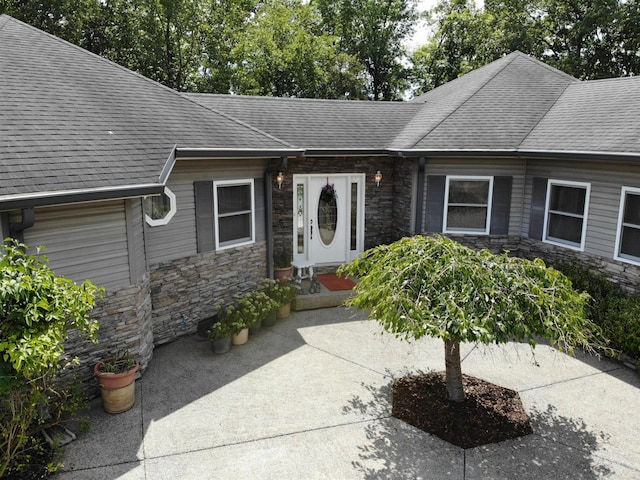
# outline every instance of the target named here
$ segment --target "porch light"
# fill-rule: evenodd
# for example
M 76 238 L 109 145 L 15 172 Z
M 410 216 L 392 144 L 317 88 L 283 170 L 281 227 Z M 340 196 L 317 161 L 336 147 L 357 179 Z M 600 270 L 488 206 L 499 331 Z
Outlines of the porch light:
M 375 183 L 378 188 L 382 179 L 382 174 L 380 170 L 378 170 L 375 175 L 374 177 Z
M 278 185 L 278 188 L 281 189 L 284 177 L 283 178 L 283 174 L 280 170 L 277 175 L 276 177 L 276 181 Z

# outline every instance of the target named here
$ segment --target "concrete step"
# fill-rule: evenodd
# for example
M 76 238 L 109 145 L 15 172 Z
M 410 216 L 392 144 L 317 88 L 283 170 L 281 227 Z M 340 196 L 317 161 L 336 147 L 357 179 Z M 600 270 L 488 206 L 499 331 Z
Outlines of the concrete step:
M 308 293 L 309 285 L 308 280 L 302 280 L 301 292 L 292 302 L 291 306 L 292 310 L 297 311 L 311 310 L 316 309 L 334 307 L 342 305 L 347 298 L 352 294 L 352 290 L 336 291 L 329 291 L 324 285 L 320 284 L 320 293 Z

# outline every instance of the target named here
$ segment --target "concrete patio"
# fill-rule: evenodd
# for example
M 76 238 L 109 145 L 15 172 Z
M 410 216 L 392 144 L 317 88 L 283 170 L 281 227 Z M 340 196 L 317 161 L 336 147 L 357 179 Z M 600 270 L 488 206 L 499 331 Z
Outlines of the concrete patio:
M 56 480 L 103 479 L 362 479 L 535 479 L 548 478 L 597 479 L 601 478 L 640 479 L 640 378 L 636 372 L 616 362 L 581 356 L 571 358 L 543 345 L 535 350 L 536 367 L 529 347 L 512 343 L 504 349 L 464 346 L 463 372 L 518 390 L 534 426 L 534 434 L 518 439 L 466 450 L 451 445 L 391 417 L 391 379 L 410 372 L 444 369 L 442 342 L 428 339 L 408 344 L 384 333 L 376 322 L 365 320 L 363 313 L 340 307 L 296 312 L 225 355 L 213 355 L 205 338 L 193 335 L 156 349 L 149 368 L 138 382 L 135 408 L 120 415 L 104 414 L 98 398 L 90 409 L 91 429 L 68 446 L 64 457 L 65 471 L 55 476 Z

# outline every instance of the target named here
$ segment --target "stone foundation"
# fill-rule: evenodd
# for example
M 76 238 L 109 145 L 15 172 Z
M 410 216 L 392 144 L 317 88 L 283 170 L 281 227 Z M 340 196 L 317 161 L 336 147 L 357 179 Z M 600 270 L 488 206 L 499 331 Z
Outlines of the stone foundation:
M 218 301 L 230 303 L 235 295 L 248 291 L 258 282 L 266 276 L 266 242 L 260 242 L 252 245 L 214 252 L 209 252 L 156 265 L 151 268 L 151 299 L 153 307 L 152 319 L 154 344 L 158 345 L 169 342 L 181 336 L 197 332 L 199 322 L 216 314 Z
M 151 319 L 150 277 L 147 275 L 136 285 L 105 294 L 104 298 L 100 299 L 90 316 L 99 320 L 98 343 L 93 345 L 83 334 L 73 330 L 65 344 L 66 356 L 70 358 L 78 357 L 81 364 L 66 370 L 65 375 L 77 375 L 91 394 L 98 395 L 98 385 L 93 373 L 93 368 L 96 363 L 108 357 L 118 348 L 127 348 L 141 364 L 141 370 L 145 369 L 151 360 L 154 346 Z
M 487 248 L 497 253 L 508 251 L 513 255 L 529 259 L 540 258 L 551 266 L 569 263 L 577 263 L 585 267 L 594 269 L 602 274 L 613 283 L 619 284 L 621 288 L 631 293 L 640 294 L 640 266 L 633 265 L 564 248 L 536 240 L 514 236 L 449 235 L 448 236 L 462 244 L 476 249 Z

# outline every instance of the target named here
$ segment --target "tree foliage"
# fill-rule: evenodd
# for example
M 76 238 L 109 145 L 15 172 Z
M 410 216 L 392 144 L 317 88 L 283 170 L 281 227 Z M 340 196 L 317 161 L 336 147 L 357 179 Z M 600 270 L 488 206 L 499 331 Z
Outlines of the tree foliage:
M 532 261 L 493 253 L 487 250 L 474 251 L 442 236 L 430 237 L 416 236 L 371 249 L 347 265 L 340 268 L 339 273 L 359 277 L 355 296 L 348 301 L 351 306 L 370 310 L 370 318 L 374 318 L 388 331 L 407 341 L 427 336 L 443 339 L 446 345 L 447 383 L 450 397 L 456 400 L 464 399 L 458 344 L 472 342 L 503 344 L 510 341 L 528 342 L 534 348 L 539 337 L 547 338 L 562 351 L 572 353 L 576 345 L 593 352 L 599 343 L 599 327 L 586 319 L 585 311 L 588 294 L 575 292 L 568 278 L 539 259 Z
M 29 443 L 29 438 L 46 426 L 58 421 L 62 412 L 68 407 L 68 388 L 57 385 L 57 374 L 65 365 L 63 345 L 71 328 L 87 333 L 90 339 L 96 341 L 98 323 L 88 316 L 102 290 L 87 280 L 79 285 L 64 277 L 56 276 L 46 264 L 46 257 L 26 255 L 26 245 L 10 244 L 2 248 L 0 260 L 0 453 L 0 478 Z
M 232 52 L 232 57 L 239 60 L 233 71 L 232 89 L 235 93 L 258 95 L 322 98 L 362 98 L 364 83 L 359 71 L 360 67 L 358 59 L 337 49 L 336 38 L 321 31 L 321 19 L 319 13 L 312 4 L 303 4 L 297 1 L 279 1 L 263 3 L 247 26 L 245 33 Z
M 324 28 L 327 32 L 337 37 L 341 50 L 357 57 L 365 68 L 369 83 L 367 96 L 374 100 L 394 100 L 400 98 L 405 88 L 408 71 L 403 62 L 406 57 L 404 43 L 413 32 L 417 21 L 416 0 L 315 0 L 322 15 Z
M 414 53 L 412 59 L 414 66 L 412 79 L 418 94 L 453 79 L 515 50 L 519 50 L 580 79 L 593 79 L 635 75 L 640 74 L 640 56 L 638 52 L 640 34 L 640 0 L 485 0 L 483 9 L 476 8 L 474 0 L 441 0 L 428 14 L 434 33 L 431 39 Z

